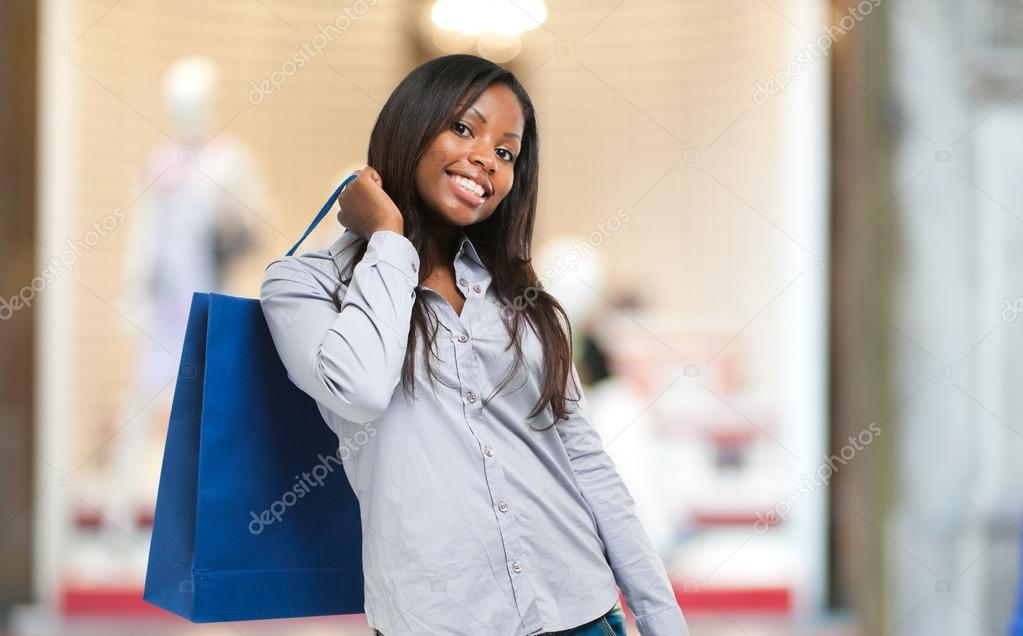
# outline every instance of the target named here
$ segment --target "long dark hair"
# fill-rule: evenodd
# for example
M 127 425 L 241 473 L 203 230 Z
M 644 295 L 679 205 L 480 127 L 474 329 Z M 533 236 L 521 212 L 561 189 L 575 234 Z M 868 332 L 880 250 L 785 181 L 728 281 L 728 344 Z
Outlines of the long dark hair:
M 520 341 L 523 317 L 530 323 L 543 345 L 545 381 L 541 398 L 526 418 L 533 418 L 550 406 L 556 423 L 569 415 L 565 400 L 578 401 L 579 395 L 567 396 L 572 360 L 572 331 L 566 310 L 543 288 L 532 266 L 531 248 L 538 194 L 539 144 L 535 113 L 529 96 L 511 71 L 483 58 L 465 53 L 437 57 L 412 70 L 397 86 L 381 110 L 370 136 L 367 164 L 379 172 L 386 191 L 401 212 L 404 220 L 404 234 L 417 249 L 422 265 L 438 263 L 448 255 L 431 253 L 435 246 L 423 237 L 423 216 L 427 209 L 416 190 L 416 167 L 435 137 L 456 122 L 491 84 L 503 84 L 515 92 L 524 114 L 524 129 L 512 188 L 488 219 L 464 228 L 492 276 L 491 286 L 502 303 L 501 317 L 516 351 L 511 371 L 520 368 L 524 359 Z M 430 330 L 423 296 L 417 293 L 402 376 L 405 393 L 414 396 L 415 338 L 424 337 L 423 357 L 429 378 L 434 379 L 430 358 L 437 329 L 435 320 Z M 365 239 L 355 242 L 355 257 L 349 260 L 332 298 L 340 312 L 340 286 L 349 284 L 355 265 L 363 258 L 367 245 Z M 431 269 L 425 265 L 419 269 L 420 284 Z

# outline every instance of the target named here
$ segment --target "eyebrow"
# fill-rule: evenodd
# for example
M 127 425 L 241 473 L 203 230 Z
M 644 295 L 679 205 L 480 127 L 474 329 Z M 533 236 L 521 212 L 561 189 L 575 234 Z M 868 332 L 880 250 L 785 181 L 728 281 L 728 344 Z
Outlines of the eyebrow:
M 480 111 L 473 106 L 469 108 L 475 112 L 481 121 L 485 124 L 488 123 L 486 119 Z M 505 132 L 503 136 L 506 137 L 513 137 L 517 138 L 521 140 L 521 136 L 515 133 L 509 132 Z

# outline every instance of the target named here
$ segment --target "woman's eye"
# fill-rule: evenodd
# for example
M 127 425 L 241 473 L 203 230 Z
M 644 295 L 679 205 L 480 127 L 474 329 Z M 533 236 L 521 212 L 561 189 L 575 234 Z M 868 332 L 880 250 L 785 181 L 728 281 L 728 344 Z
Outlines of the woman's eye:
M 463 131 L 471 133 L 471 129 L 464 123 L 460 121 L 457 121 L 452 124 L 451 129 L 461 136 L 464 136 Z M 505 153 L 505 161 L 513 162 L 515 158 L 514 154 L 510 151 L 500 147 L 498 150 Z

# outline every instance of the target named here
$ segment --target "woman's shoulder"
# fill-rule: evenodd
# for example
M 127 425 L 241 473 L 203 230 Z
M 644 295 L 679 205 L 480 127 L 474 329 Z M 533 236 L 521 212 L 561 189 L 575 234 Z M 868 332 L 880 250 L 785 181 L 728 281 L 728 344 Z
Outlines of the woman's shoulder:
M 353 244 L 358 241 L 358 236 L 346 228 L 340 237 L 327 247 L 277 258 L 268 263 L 264 271 L 262 284 L 263 290 L 291 283 L 303 286 L 313 285 L 329 293 L 333 291 L 341 280 L 341 274 L 354 256 Z

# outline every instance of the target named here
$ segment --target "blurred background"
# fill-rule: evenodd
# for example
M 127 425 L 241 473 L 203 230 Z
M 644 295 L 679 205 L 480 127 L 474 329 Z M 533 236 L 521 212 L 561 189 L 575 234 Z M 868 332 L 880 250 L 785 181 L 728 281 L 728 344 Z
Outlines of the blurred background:
M 729 0 L 721 3 L 690 0 L 399 0 L 303 1 L 3 0 L 0 4 L 0 413 L 0 632 L 15 634 L 370 634 L 363 615 L 195 626 L 140 600 L 164 439 L 191 293 L 206 290 L 256 298 L 264 264 L 286 252 L 339 181 L 365 162 L 369 131 L 390 91 L 415 66 L 440 54 L 469 51 L 506 65 L 523 81 L 538 110 L 542 172 L 535 251 L 549 288 L 569 307 L 595 424 L 632 492 L 694 634 L 809 635 L 1010 634 L 1014 628 L 1023 491 L 1023 392 L 1015 392 L 1023 305 L 1023 4 L 1015 0 Z M 331 214 L 300 250 L 323 249 L 342 231 Z

